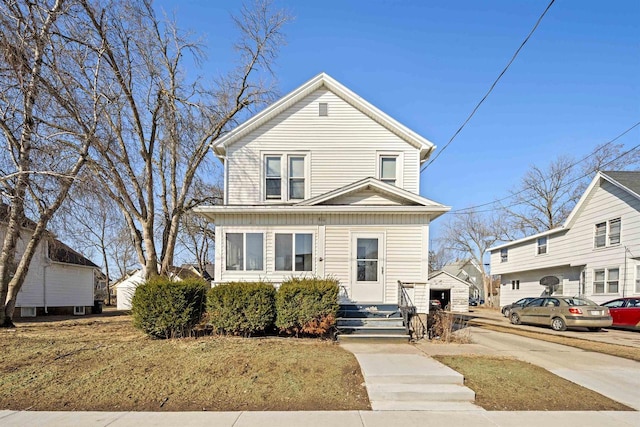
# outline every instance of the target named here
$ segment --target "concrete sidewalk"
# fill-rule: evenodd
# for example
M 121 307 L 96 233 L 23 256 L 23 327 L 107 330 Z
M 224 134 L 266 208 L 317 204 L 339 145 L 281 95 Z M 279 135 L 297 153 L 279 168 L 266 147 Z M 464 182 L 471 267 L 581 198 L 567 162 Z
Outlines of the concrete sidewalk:
M 68 427 L 81 426 L 118 427 L 175 426 L 186 427 L 203 425 L 221 427 L 259 427 L 274 426 L 289 427 L 293 426 L 316 427 L 332 426 L 349 427 L 388 427 L 393 426 L 414 427 L 429 427 L 433 426 L 462 427 L 474 426 L 483 427 L 537 427 L 543 425 L 560 425 L 564 427 L 600 427 L 607 426 L 636 427 L 640 426 L 640 420 L 637 412 L 454 412 L 432 411 L 347 411 L 325 412 L 123 412 L 56 412 L 0 411 L 0 426 L 7 427 L 39 426 L 46 427 Z

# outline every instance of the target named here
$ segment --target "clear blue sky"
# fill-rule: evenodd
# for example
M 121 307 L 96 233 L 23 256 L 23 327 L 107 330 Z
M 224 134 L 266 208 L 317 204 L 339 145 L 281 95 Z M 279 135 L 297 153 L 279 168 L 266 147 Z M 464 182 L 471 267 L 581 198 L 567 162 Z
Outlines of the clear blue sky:
M 488 202 L 506 195 L 531 164 L 544 165 L 561 153 L 579 157 L 588 153 L 598 144 L 609 140 L 640 120 L 640 1 L 557 0 L 519 56 L 482 107 L 458 137 L 421 176 L 421 192 L 424 196 L 458 209 Z M 288 43 L 282 50 L 275 69 L 283 95 L 323 70 L 388 114 L 442 148 L 484 94 L 530 30 L 549 1 L 488 0 L 414 1 L 384 0 L 357 1 L 337 0 L 309 1 L 276 0 L 275 4 L 288 10 L 296 18 L 286 29 Z M 238 11 L 241 2 L 200 0 L 174 1 L 156 2 L 157 7 L 174 13 L 181 27 L 202 34 L 207 45 L 208 59 L 200 73 L 216 74 L 229 68 L 235 34 L 229 14 Z M 640 127 L 618 141 L 630 148 L 640 142 Z

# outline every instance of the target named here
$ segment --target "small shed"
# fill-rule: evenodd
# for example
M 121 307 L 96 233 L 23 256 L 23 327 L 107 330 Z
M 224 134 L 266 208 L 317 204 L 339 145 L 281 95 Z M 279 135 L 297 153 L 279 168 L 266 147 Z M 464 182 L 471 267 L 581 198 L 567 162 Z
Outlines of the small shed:
M 117 297 L 117 310 L 131 310 L 131 300 L 138 286 L 145 281 L 144 273 L 142 269 L 139 269 L 123 278 L 115 284 Z
M 469 308 L 469 289 L 470 283 L 463 280 L 445 271 L 438 270 L 431 273 L 428 278 L 430 293 L 430 300 L 438 299 L 444 307 L 448 306 L 451 312 L 468 312 Z

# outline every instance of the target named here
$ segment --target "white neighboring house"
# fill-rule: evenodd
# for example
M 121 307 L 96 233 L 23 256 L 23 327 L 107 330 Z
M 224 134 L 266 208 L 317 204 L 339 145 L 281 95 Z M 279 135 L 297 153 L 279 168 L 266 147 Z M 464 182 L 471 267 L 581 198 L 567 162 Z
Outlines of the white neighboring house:
M 598 172 L 562 227 L 491 248 L 491 274 L 501 276 L 500 306 L 504 306 L 523 297 L 538 296 L 547 291 L 567 295 L 581 295 L 600 303 L 623 296 L 640 295 L 640 172 Z
M 104 276 L 97 265 L 59 240 L 45 236 L 37 247 L 23 285 L 17 295 L 15 317 L 31 317 L 47 314 L 70 314 L 83 315 L 90 312 L 94 305 L 95 290 L 104 283 Z M 6 232 L 7 205 L 0 204 L 0 241 L 4 240 Z M 24 237 L 29 238 L 36 224 L 27 219 L 21 232 Z M 25 248 L 25 240 L 19 238 L 16 256 L 16 264 L 21 258 Z
M 344 302 L 380 304 L 398 304 L 399 281 L 415 284 L 412 294 L 419 313 L 428 312 L 428 248 L 430 222 L 451 208 L 419 196 L 420 167 L 429 157 L 435 147 L 432 143 L 394 120 L 327 75 L 322 73 L 267 108 L 217 141 L 212 149 L 224 165 L 224 204 L 217 206 L 200 207 L 196 210 L 215 224 L 215 283 L 266 279 L 277 285 L 291 276 L 335 277 L 341 282 Z
M 436 299 L 440 301 L 443 308 L 448 309 L 453 312 L 469 312 L 469 289 L 473 284 L 456 276 L 443 270 L 432 272 L 429 276 L 430 298 L 432 300 Z
M 131 310 L 131 300 L 138 286 L 146 281 L 143 269 L 138 269 L 133 271 L 126 276 L 122 278 L 113 285 L 116 287 L 116 306 L 118 310 Z M 174 282 L 182 280 L 188 277 L 195 278 L 200 278 L 204 276 L 191 265 L 185 265 L 181 267 L 170 267 L 169 276 Z M 207 280 L 205 275 L 205 280 Z

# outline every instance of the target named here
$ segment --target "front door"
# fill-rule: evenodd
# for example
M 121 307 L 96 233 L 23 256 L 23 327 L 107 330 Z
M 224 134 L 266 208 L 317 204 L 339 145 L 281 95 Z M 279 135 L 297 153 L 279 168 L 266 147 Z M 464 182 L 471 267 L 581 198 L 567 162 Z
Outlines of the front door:
M 384 233 L 355 233 L 352 235 L 351 250 L 352 257 L 351 260 L 351 297 L 355 302 L 378 303 L 384 303 Z

